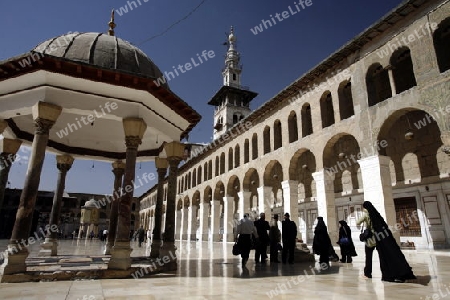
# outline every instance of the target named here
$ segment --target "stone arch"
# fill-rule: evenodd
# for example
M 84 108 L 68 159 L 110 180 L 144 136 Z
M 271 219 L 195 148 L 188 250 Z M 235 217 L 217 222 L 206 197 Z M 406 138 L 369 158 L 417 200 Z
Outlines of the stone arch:
M 210 202 L 212 199 L 212 188 L 209 186 L 207 186 L 204 191 L 204 195 L 203 200 L 204 203 L 210 203 Z
M 386 147 L 378 147 L 378 152 L 382 155 L 389 156 L 393 162 L 397 182 L 405 182 L 405 171 L 403 163 L 405 155 L 412 152 L 418 159 L 418 169 L 415 178 L 424 178 L 432 176 L 437 176 L 443 173 L 448 173 L 450 160 L 449 156 L 443 155 L 441 133 L 439 126 L 431 116 L 424 111 L 413 108 L 404 108 L 393 113 L 386 119 L 380 129 L 378 136 L 378 141 L 383 141 Z M 436 119 L 445 117 L 438 112 L 434 115 Z M 408 170 L 408 176 L 412 177 L 411 170 Z
M 288 126 L 289 140 L 289 144 L 298 140 L 298 129 L 297 116 L 295 112 L 296 111 L 291 111 L 288 117 Z
M 183 203 L 183 207 L 185 208 L 189 208 L 190 204 L 190 200 L 189 196 L 185 196 Z
M 314 179 L 312 175 L 316 170 L 316 160 L 314 155 L 309 149 L 301 148 L 295 153 L 291 159 L 289 166 L 289 179 L 291 180 L 298 181 L 298 185 L 299 199 L 305 199 L 313 197 L 317 194 L 315 192 Z
M 301 112 L 302 132 L 302 137 L 305 137 L 312 134 L 313 132 L 312 118 L 311 107 L 309 103 L 305 103 L 302 107 Z
M 282 128 L 281 121 L 277 119 L 277 120 L 274 121 L 273 132 L 274 146 L 274 150 L 278 149 L 278 148 L 282 147 Z
M 433 35 L 433 42 L 437 58 L 439 70 L 442 73 L 450 69 L 450 33 L 449 35 L 450 29 L 450 17 L 442 21 L 438 26 L 436 30 Z
M 243 187 L 244 191 L 249 191 L 251 194 L 249 207 L 256 207 L 257 203 L 253 203 L 252 200 L 256 198 L 256 202 L 258 201 L 258 192 L 257 190 L 259 186 L 260 188 L 260 178 L 258 172 L 255 168 L 250 168 L 245 174 L 243 182 Z
M 334 111 L 332 99 L 331 92 L 329 91 L 325 91 L 322 95 L 320 99 L 320 108 L 321 112 L 322 128 L 325 128 L 335 124 Z
M 350 80 L 346 80 L 346 81 L 341 82 L 338 89 L 339 105 L 340 119 L 343 120 L 348 118 L 354 115 L 354 106 L 352 92 L 352 85 Z
M 358 178 L 358 171 L 360 168 L 358 161 L 365 153 L 361 153 L 359 144 L 358 143 L 354 136 L 346 133 L 340 133 L 331 138 L 327 143 L 324 149 L 323 156 L 324 167 L 327 171 L 335 174 L 335 178 L 334 183 L 335 193 L 339 193 L 343 192 L 342 177 L 344 171 L 349 171 L 351 175 L 352 190 L 360 189 Z
M 283 205 L 282 187 L 281 183 L 283 180 L 283 172 L 282 165 L 276 160 L 271 160 L 267 165 L 263 176 L 263 180 L 264 186 L 272 187 L 272 197 L 273 203 L 277 206 Z
M 183 199 L 179 198 L 177 202 L 176 211 L 177 209 L 177 211 L 182 209 L 183 207 Z
M 238 207 L 239 199 L 238 192 L 240 192 L 241 188 L 241 186 L 239 178 L 235 175 L 233 175 L 229 180 L 227 186 L 227 196 L 229 197 L 233 197 L 234 199 L 233 203 L 234 201 L 233 213 L 237 213 L 238 211 Z
M 224 195 L 225 197 L 225 187 L 222 181 L 220 181 L 216 183 L 216 186 L 214 190 L 214 199 L 212 200 L 220 200 L 222 204 L 223 200 Z
M 410 49 L 407 47 L 401 47 L 394 52 L 391 57 L 390 62 L 392 67 L 392 71 L 396 89 L 396 93 L 399 94 L 417 85 L 417 84 L 414 72 Z
M 392 97 L 392 92 L 390 84 L 389 75 L 387 69 L 382 67 L 379 63 L 373 63 L 369 68 L 366 75 L 366 82 L 368 97 L 368 105 L 373 106 L 387 99 Z
M 199 206 L 199 205 L 201 201 L 200 195 L 200 191 L 198 190 L 197 189 L 194 193 L 194 194 L 192 198 L 192 205 L 195 206 Z

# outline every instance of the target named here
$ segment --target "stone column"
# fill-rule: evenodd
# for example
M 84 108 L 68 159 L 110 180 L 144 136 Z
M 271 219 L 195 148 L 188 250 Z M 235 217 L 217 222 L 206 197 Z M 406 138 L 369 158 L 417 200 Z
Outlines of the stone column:
M 8 180 L 10 170 L 13 163 L 15 159 L 15 156 L 21 145 L 22 141 L 14 139 L 3 138 L 0 142 L 0 212 L 2 210 L 5 191 Z M 0 132 L 3 132 L 2 125 L 4 121 L 0 123 Z
M 157 191 L 157 195 L 155 207 L 154 220 L 154 226 L 152 234 L 153 234 L 151 249 L 150 258 L 158 258 L 161 245 L 161 233 L 162 215 L 164 191 L 164 187 L 163 183 L 167 172 L 168 162 L 166 159 L 161 158 L 157 157 L 155 160 L 155 165 L 157 169 L 158 176 Z
M 132 250 L 130 246 L 129 233 L 130 235 L 131 205 L 134 189 L 135 169 L 138 147 L 141 144 L 142 138 L 147 128 L 146 122 L 139 118 L 128 118 L 123 120 L 123 125 L 125 134 L 126 148 L 126 156 L 125 171 L 123 181 L 124 192 L 120 200 L 118 210 L 118 222 L 115 242 L 111 250 L 111 258 L 108 265 L 108 269 L 128 270 L 131 266 L 131 260 L 130 255 Z
M 57 185 L 54 195 L 53 199 L 53 203 L 50 216 L 49 225 L 50 231 L 47 232 L 47 235 L 43 244 L 41 244 L 41 249 L 38 256 L 57 256 L 58 236 L 58 228 L 60 217 L 61 208 L 63 193 L 65 188 L 66 174 L 70 169 L 73 163 L 74 159 L 71 155 L 58 155 L 56 156 L 58 172 Z
M 393 69 L 392 65 L 385 66 L 388 71 L 388 73 L 392 95 L 393 96 L 397 94 L 396 91 L 396 87 L 394 78 L 393 73 Z
M 443 143 L 443 152 L 450 156 L 450 132 L 441 132 L 441 139 Z
M 175 219 L 177 180 L 178 166 L 184 154 L 184 145 L 178 142 L 172 142 L 166 144 L 164 147 L 164 151 L 167 156 L 167 159 L 169 163 L 168 188 L 167 194 L 166 215 L 164 237 L 163 244 L 160 250 L 160 258 L 165 262 L 169 257 L 169 262 L 164 265 L 166 270 L 177 270 L 177 262 L 175 240 L 174 236 L 175 230 L 174 224 Z
M 330 238 L 333 244 L 338 240 L 338 235 L 337 220 L 335 203 L 334 186 L 334 180 L 335 176 L 334 172 L 326 170 L 322 170 L 311 174 L 316 182 L 317 198 L 317 202 L 318 216 L 323 217 L 324 221 L 327 225 Z
M 180 240 L 189 240 L 188 235 L 189 237 L 188 225 L 189 227 L 189 207 L 184 207 L 182 211 L 182 215 L 183 223 L 182 231 L 180 233 Z
M 390 162 L 390 158 L 386 156 L 372 156 L 358 160 L 358 162 L 361 168 L 361 173 L 363 182 L 364 194 L 364 200 L 371 202 L 385 220 L 389 226 L 394 226 L 396 223 L 396 214 L 392 191 L 392 187 L 389 164 Z M 400 238 L 399 231 L 393 232 L 393 234 L 396 239 L 398 244 L 400 243 Z
M 233 227 L 237 226 L 234 221 L 234 213 L 233 209 L 234 197 L 223 197 L 224 203 L 224 233 L 223 242 L 233 242 L 234 240 Z
M 301 234 L 299 230 L 299 226 L 298 199 L 298 181 L 290 180 L 286 180 L 281 183 L 282 185 L 284 204 L 283 202 L 284 208 L 284 212 L 288 212 L 290 215 L 290 219 L 296 223 L 297 227 L 297 237 L 301 238 Z
M 174 228 L 175 234 L 175 240 L 179 240 L 181 239 L 182 225 L 182 210 L 180 209 L 181 210 L 176 210 L 175 215 L 175 224 Z
M 245 190 L 241 192 L 238 192 L 239 202 L 238 207 L 239 219 L 242 219 L 244 215 L 244 213 L 249 213 L 250 211 L 250 198 L 252 193 L 249 191 L 245 191 Z
M 262 186 L 257 189 L 258 195 L 258 213 L 265 212 L 266 216 L 270 216 L 270 212 L 271 206 L 273 203 L 272 197 L 273 193 L 272 191 L 272 187 Z
M 197 224 L 197 215 L 198 207 L 195 205 L 191 205 L 189 208 L 189 221 L 188 232 L 188 236 L 187 240 L 190 241 L 196 241 L 197 237 L 196 238 Z
M 220 240 L 219 234 L 220 224 L 220 201 L 218 200 L 212 200 L 211 203 L 211 241 L 216 242 Z
M 120 160 L 119 160 L 112 163 L 113 170 L 112 171 L 114 175 L 114 183 L 112 199 L 111 203 L 110 220 L 108 230 L 108 235 L 104 253 L 106 255 L 111 255 L 111 249 L 114 245 L 117 230 L 118 214 L 118 208 L 121 194 L 122 194 L 121 187 L 122 189 L 122 180 L 125 170 L 125 164 Z
M 49 137 L 49 131 L 59 116 L 62 110 L 60 106 L 45 102 L 39 102 L 32 107 L 32 114 L 35 127 L 36 127 L 31 150 L 30 157 L 23 190 L 21 196 L 16 218 L 8 248 L 10 254 L 6 257 L 5 262 L 4 275 L 26 272 L 26 267 L 25 260 L 29 253 L 27 247 L 35 205 L 45 153 Z
M 209 203 L 206 203 L 202 202 L 199 204 L 200 208 L 200 234 L 199 241 L 207 241 L 208 239 L 208 233 L 209 227 L 208 229 L 209 211 Z

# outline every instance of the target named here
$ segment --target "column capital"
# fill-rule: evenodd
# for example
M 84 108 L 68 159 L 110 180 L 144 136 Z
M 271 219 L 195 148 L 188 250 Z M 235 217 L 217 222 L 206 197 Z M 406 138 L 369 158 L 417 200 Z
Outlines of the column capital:
M 0 153 L 5 153 L 15 155 L 18 151 L 23 141 L 16 139 L 2 138 L 4 139 L 0 140 Z M 1 131 L 1 127 L 0 129 Z
M 57 168 L 62 172 L 67 172 L 71 167 L 73 163 L 74 159 L 72 156 L 68 155 L 58 155 L 56 156 L 57 164 Z
M 168 168 L 168 160 L 165 158 L 156 157 L 155 160 L 155 165 L 157 169 L 163 169 L 163 170 Z
M 316 181 L 334 180 L 335 178 L 335 173 L 333 170 L 329 169 L 321 169 L 323 170 L 312 173 L 312 175 L 315 181 L 318 182 Z
M 142 139 L 140 137 L 136 136 L 126 136 L 125 139 L 125 143 L 127 148 L 136 149 L 137 149 L 140 144 L 142 143 Z
M 223 197 L 224 204 L 225 203 L 233 203 L 234 199 L 234 197 Z
M 42 135 L 48 135 L 50 130 L 54 124 L 56 122 L 51 120 L 40 118 L 39 117 L 34 120 L 35 130 L 35 134 Z
M 38 101 L 32 108 L 32 115 L 34 120 L 41 119 L 53 122 L 53 123 L 56 122 L 62 111 L 62 107 L 59 106 L 51 103 Z
M 114 161 L 112 164 L 113 170 L 115 169 L 119 169 L 124 170 L 125 168 L 125 162 L 124 164 L 122 160 L 116 160 L 118 161 Z
M 389 156 L 377 155 L 373 155 L 375 156 L 371 156 L 363 158 L 357 161 L 360 166 L 361 166 L 361 170 L 364 168 L 370 168 L 377 165 L 385 166 L 389 166 L 391 159 Z

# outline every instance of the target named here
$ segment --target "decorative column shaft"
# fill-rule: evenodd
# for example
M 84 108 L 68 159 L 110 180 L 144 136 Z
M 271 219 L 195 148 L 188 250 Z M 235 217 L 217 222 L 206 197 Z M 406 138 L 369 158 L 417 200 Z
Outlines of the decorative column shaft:
M 393 72 L 393 66 L 389 65 L 385 68 L 388 70 L 388 73 L 392 95 L 393 96 L 397 94 L 396 89 L 396 87 Z
M 65 187 L 66 174 L 70 169 L 74 160 L 73 156 L 65 155 L 56 156 L 58 172 L 57 185 L 54 195 L 53 199 L 53 203 L 51 211 L 49 223 L 49 229 L 58 229 L 60 217 L 61 207 L 63 194 Z M 58 230 L 50 230 L 47 234 L 45 241 L 41 246 L 40 255 L 44 256 L 48 255 L 55 256 L 57 255 L 58 237 Z
M 181 155 L 177 156 L 168 156 L 167 159 L 169 163 L 168 188 L 167 194 L 166 215 L 164 236 L 164 240 L 163 245 L 160 251 L 160 256 L 164 261 L 170 258 L 170 260 L 165 266 L 167 270 L 176 270 L 177 266 L 177 262 L 175 242 L 175 227 L 176 191 L 177 181 L 178 165 L 181 160 Z
M 188 240 L 189 230 L 188 232 L 189 220 L 189 207 L 184 207 L 182 211 L 182 221 L 183 219 L 182 232 L 180 229 L 180 240 Z
M 110 216 L 108 231 L 107 242 L 105 248 L 104 254 L 109 255 L 111 254 L 111 249 L 114 245 L 116 235 L 117 231 L 118 213 L 118 209 L 121 193 L 123 176 L 125 171 L 125 164 L 119 160 L 112 163 L 113 169 L 112 171 L 114 175 L 114 187 L 112 196 Z
M 243 192 L 238 192 L 239 201 L 238 208 L 239 217 L 237 218 L 241 219 L 243 218 L 245 213 L 249 213 L 250 211 L 250 198 L 252 193 L 249 191 L 241 191 Z M 235 228 L 237 226 L 236 224 Z
M 224 205 L 224 233 L 223 242 L 233 242 L 234 238 L 233 227 L 236 225 L 233 219 L 234 213 L 233 209 L 234 197 L 223 197 Z
M 297 227 L 297 234 L 301 239 L 301 234 L 299 230 L 299 226 L 298 199 L 298 181 L 288 180 L 282 182 L 284 212 L 288 212 L 290 215 L 290 219 L 296 223 Z
M 198 209 L 197 205 L 191 205 L 189 208 L 189 216 L 188 235 L 187 240 L 190 241 L 195 241 L 197 238 L 196 234 L 197 228 L 197 213 Z
M 5 191 L 8 180 L 10 170 L 13 163 L 15 159 L 15 155 L 19 149 L 22 142 L 20 140 L 4 138 L 0 142 L 0 211 L 2 210 L 3 204 Z M 2 127 L 4 127 L 0 125 L 0 132 L 3 132 Z M 3 120 L 0 124 L 5 122 Z
M 337 220 L 335 204 L 334 183 L 335 175 L 332 171 L 326 170 L 322 170 L 311 174 L 316 182 L 318 216 L 322 216 L 328 228 L 331 241 L 337 241 L 338 237 Z
M 394 200 L 393 201 L 392 187 L 389 164 L 390 162 L 390 158 L 386 156 L 372 156 L 358 160 L 360 166 L 364 189 L 364 200 L 371 202 L 385 220 L 388 225 L 393 226 L 396 224 L 396 216 Z M 400 243 L 400 238 L 399 231 L 395 231 L 393 234 L 399 245 Z
M 218 200 L 212 200 L 211 203 L 211 237 L 210 241 L 216 242 L 220 241 L 219 231 L 220 229 L 220 201 Z
M 62 111 L 61 107 L 45 102 L 39 102 L 32 107 L 32 112 L 35 128 L 35 132 L 32 145 L 30 158 L 23 188 L 10 241 L 8 247 L 9 254 L 5 261 L 6 263 L 4 270 L 4 274 L 22 273 L 26 271 L 26 267 L 25 260 L 29 253 L 27 247 L 33 216 L 44 158 L 49 136 L 49 131 L 56 121 Z
M 155 207 L 154 220 L 153 236 L 150 255 L 151 258 L 158 258 L 161 245 L 161 233 L 162 227 L 161 229 L 163 211 L 164 191 L 164 187 L 163 183 L 167 172 L 168 162 L 166 159 L 156 158 L 155 163 L 157 170 L 158 176 L 157 191 L 157 195 Z
M 271 197 L 273 194 L 272 187 L 264 186 L 260 186 L 262 187 L 257 188 L 258 196 L 258 214 L 264 212 L 268 217 L 271 213 L 270 210 L 272 205 L 274 204 Z
M 131 266 L 131 259 L 130 255 L 132 250 L 130 246 L 129 234 L 130 232 L 131 210 L 131 205 L 134 189 L 135 169 L 138 147 L 141 144 L 142 138 L 147 127 L 146 123 L 142 119 L 136 118 L 123 119 L 123 125 L 125 133 L 126 155 L 125 171 L 123 181 L 123 186 L 124 192 L 120 200 L 118 210 L 118 220 L 116 236 L 114 244 L 111 250 L 111 258 L 108 265 L 109 270 L 110 269 L 128 270 Z
M 200 202 L 199 206 L 200 212 L 200 235 L 199 240 L 202 241 L 207 241 L 208 239 L 208 232 L 209 212 L 209 203 Z

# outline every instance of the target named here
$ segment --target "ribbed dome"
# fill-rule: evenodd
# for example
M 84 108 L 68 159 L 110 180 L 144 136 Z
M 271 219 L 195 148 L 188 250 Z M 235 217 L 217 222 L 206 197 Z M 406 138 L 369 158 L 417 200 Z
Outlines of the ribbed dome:
M 66 59 L 72 61 L 81 62 L 102 68 L 120 71 L 134 74 L 154 79 L 162 77 L 163 75 L 157 66 L 138 48 L 132 45 L 128 42 L 116 37 L 101 33 L 70 33 L 46 41 L 35 47 L 32 51 Z M 169 87 L 166 83 L 165 87 Z
M 98 208 L 99 206 L 99 205 L 95 199 L 92 199 L 88 200 L 86 203 L 85 201 L 84 207 L 93 207 Z

